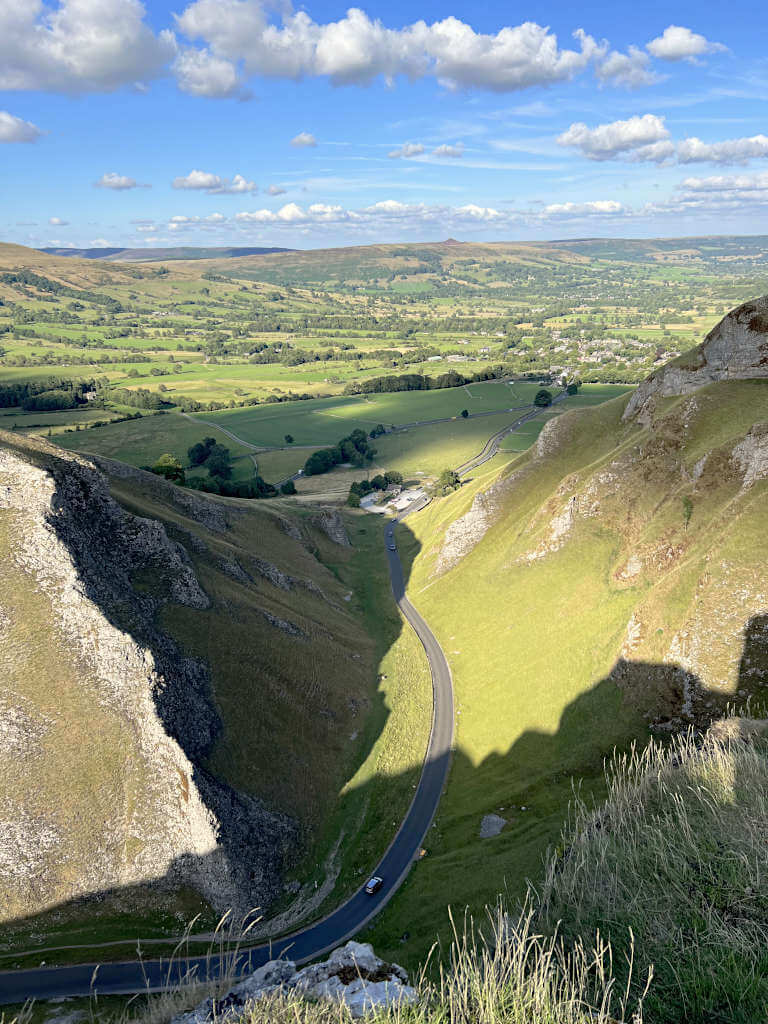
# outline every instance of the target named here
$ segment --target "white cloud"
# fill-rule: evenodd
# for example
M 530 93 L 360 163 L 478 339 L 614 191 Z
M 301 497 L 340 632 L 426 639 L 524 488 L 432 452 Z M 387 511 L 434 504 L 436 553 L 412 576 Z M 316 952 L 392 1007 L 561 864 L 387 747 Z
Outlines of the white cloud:
M 737 176 L 724 176 L 720 175 L 703 178 L 690 177 L 683 180 L 678 187 L 693 192 L 731 192 L 740 193 L 760 191 L 768 191 L 768 172 L 752 176 L 741 175 Z
M 616 215 L 626 211 L 620 202 L 610 200 L 599 200 L 579 203 L 573 202 L 550 204 L 544 207 L 543 213 L 545 217 L 570 217 L 590 215 Z
M 272 184 L 267 188 L 267 193 L 271 196 L 276 196 L 281 195 L 286 193 L 286 189 L 278 185 Z
M 676 143 L 671 138 L 663 117 L 647 114 L 590 128 L 582 122 L 573 123 L 557 140 L 561 146 L 577 148 L 588 159 L 600 161 L 618 159 L 634 162 L 676 162 L 680 164 L 706 162 L 728 165 L 746 164 L 751 159 L 768 158 L 768 135 L 759 135 L 710 143 L 692 137 Z
M 315 138 L 311 133 L 305 132 L 301 132 L 291 139 L 291 146 L 300 148 L 305 147 L 313 147 L 317 146 L 317 142 Z
M 400 147 L 389 152 L 388 157 L 393 159 L 402 158 L 406 159 L 415 157 L 424 153 L 425 147 L 420 143 L 406 143 Z
M 638 88 L 651 85 L 658 81 L 658 77 L 651 69 L 648 55 L 635 46 L 630 46 L 627 53 L 623 54 L 617 51 L 612 51 L 597 61 L 595 72 L 598 79 L 601 83 L 630 88 Z
M 63 0 L 54 8 L 45 7 L 40 0 L 0 0 L 0 90 L 49 90 L 75 93 L 86 92 L 104 92 L 159 76 L 176 53 L 176 44 L 172 33 L 166 30 L 155 35 L 144 21 L 145 9 L 140 0 Z
M 727 165 L 744 164 L 751 159 L 768 157 L 768 136 L 760 134 L 749 138 L 741 138 L 712 143 L 706 143 L 694 136 L 679 143 L 677 150 L 678 161 L 682 164 L 697 162 L 709 162 Z
M 560 49 L 556 35 L 534 22 L 504 27 L 494 34 L 480 33 L 453 16 L 430 24 L 419 21 L 400 29 L 390 29 L 361 10 L 352 7 L 341 20 L 319 25 L 303 11 L 286 10 L 279 25 L 270 23 L 261 0 L 194 0 L 177 19 L 178 28 L 191 40 L 201 40 L 213 55 L 234 64 L 242 60 L 245 72 L 269 77 L 297 79 L 306 76 L 328 76 L 334 84 L 365 84 L 380 76 L 390 79 L 403 74 L 412 79 L 432 76 L 449 88 L 479 87 L 502 92 L 571 79 L 607 49 L 581 30 L 576 31 L 577 49 Z
M 671 61 L 686 60 L 691 61 L 698 57 L 716 52 L 726 52 L 728 48 L 721 44 L 708 41 L 704 36 L 696 33 L 686 27 L 669 25 L 661 36 L 652 40 L 647 44 L 646 48 L 653 57 Z
M 670 135 L 663 118 L 652 114 L 647 114 L 600 125 L 592 129 L 582 122 L 572 123 L 568 130 L 558 137 L 558 144 L 565 147 L 575 147 L 587 158 L 600 161 L 612 159 L 662 143 L 662 148 L 651 151 L 657 155 L 663 153 L 662 159 L 669 155 L 665 148 Z
M 241 91 L 241 86 L 235 66 L 228 60 L 215 56 L 207 49 L 198 50 L 190 47 L 181 50 L 173 64 L 173 70 L 180 89 L 192 95 L 216 98 L 226 98 L 234 95 Z
M 43 133 L 36 125 L 13 115 L 6 111 L 0 111 L 0 143 L 30 143 L 36 141 Z
M 105 188 L 117 191 L 122 191 L 137 188 L 147 188 L 151 186 L 147 185 L 139 185 L 133 178 L 112 172 L 109 172 L 102 175 L 100 179 L 94 183 L 95 187 Z
M 238 173 L 231 180 L 212 173 L 193 169 L 188 175 L 177 177 L 172 181 L 172 188 L 180 190 L 200 190 L 212 195 L 255 193 L 259 190 L 256 183 L 248 180 Z
M 433 150 L 432 155 L 439 158 L 461 158 L 464 154 L 464 147 L 463 143 L 458 143 L 454 145 L 442 144 Z
M 70 222 L 58 217 L 54 216 L 50 217 L 48 223 L 52 226 L 68 226 Z

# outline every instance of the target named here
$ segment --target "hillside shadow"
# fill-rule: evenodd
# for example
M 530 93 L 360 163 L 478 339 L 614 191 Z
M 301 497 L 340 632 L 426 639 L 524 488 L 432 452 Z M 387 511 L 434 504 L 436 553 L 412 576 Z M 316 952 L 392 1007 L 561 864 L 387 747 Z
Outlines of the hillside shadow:
M 238 914 L 255 907 L 267 907 L 283 894 L 283 875 L 306 848 L 307 826 L 254 794 L 238 790 L 210 769 L 211 755 L 224 727 L 216 702 L 210 667 L 202 658 L 189 656 L 159 624 L 160 612 L 177 599 L 191 608 L 204 608 L 209 595 L 194 590 L 186 576 L 197 548 L 190 533 L 167 524 L 170 544 L 141 533 L 148 521 L 129 517 L 94 486 L 90 471 L 46 450 L 42 463 L 52 474 L 56 485 L 48 524 L 76 567 L 78 590 L 125 639 L 129 653 L 134 645 L 149 651 L 151 699 L 164 732 L 177 743 L 192 766 L 189 778 L 179 768 L 178 803 L 189 803 L 190 782 L 200 795 L 204 813 L 212 816 L 218 848 L 208 854 L 185 853 L 174 858 L 167 872 L 159 877 L 150 870 L 137 884 L 98 888 L 24 919 L 5 917 L 5 928 L 42 934 L 54 918 L 87 919 L 89 906 L 97 912 L 109 904 L 120 917 L 120 904 L 146 906 L 148 885 L 166 893 L 179 887 L 194 888 L 215 908 L 233 907 Z M 361 763 L 368 757 L 390 715 L 383 694 L 372 677 L 365 712 L 366 727 L 356 749 Z M 129 683 L 125 661 L 102 643 L 97 653 L 99 676 L 119 689 Z M 301 657 L 312 659 L 311 637 L 284 637 L 275 623 L 275 643 L 298 645 Z M 215 526 L 226 534 L 228 517 L 237 514 L 237 505 L 221 503 Z M 178 510 L 174 487 L 152 476 L 147 484 L 166 493 L 167 502 Z M 386 649 L 396 642 L 403 625 L 395 612 Z M 172 573 L 163 560 L 180 553 L 182 557 Z M 314 597 L 320 617 L 326 599 L 318 589 Z M 337 717 L 333 707 L 326 708 L 329 723 Z M 253 677 L 257 707 L 259 678 Z M 162 765 L 166 775 L 175 769 Z M 350 657 L 340 649 L 339 658 Z
M 644 742 L 650 734 L 645 715 L 649 712 L 660 736 L 690 724 L 699 729 L 724 712 L 735 696 L 705 688 L 696 676 L 677 665 L 619 659 L 608 674 L 564 707 L 555 733 L 527 730 L 503 753 L 494 753 L 475 765 L 461 748 L 455 750 L 449 780 L 450 795 L 441 804 L 434 827 L 425 843 L 429 855 L 414 867 L 403 891 L 377 918 L 374 926 L 381 941 L 380 955 L 407 955 L 398 938 L 405 929 L 403 907 L 416 914 L 413 929 L 423 928 L 417 916 L 427 914 L 433 935 L 447 923 L 446 907 L 481 909 L 489 897 L 488 872 L 500 872 L 491 885 L 504 890 L 506 870 L 520 881 L 525 874 L 536 879 L 546 847 L 555 840 L 566 819 L 572 779 L 585 781 L 584 795 L 602 795 L 603 762 L 615 748 L 626 749 L 632 741 Z M 753 616 L 745 626 L 737 689 L 763 702 L 768 694 L 768 614 Z M 194 780 L 225 819 L 238 813 L 242 796 L 214 779 L 208 782 L 203 768 Z M 245 859 L 253 848 L 260 851 L 272 841 L 268 834 L 246 837 L 246 842 L 222 832 L 222 846 Z M 347 895 L 356 891 L 383 851 L 379 850 L 362 867 L 339 879 L 339 891 Z M 377 778 L 362 785 L 339 803 L 339 816 L 343 819 L 353 804 L 357 809 L 383 781 Z M 399 544 L 406 584 L 419 544 L 404 523 Z M 13 921 L 13 931 L 43 935 L 50 920 L 50 912 Z M 381 701 L 370 716 L 375 724 L 360 756 L 366 758 L 386 724 L 389 712 Z M 172 705 L 163 705 L 162 715 L 170 734 L 188 743 L 184 714 L 177 718 Z M 507 814 L 509 822 L 496 837 L 480 838 L 481 821 L 486 814 Z M 128 906 L 141 887 L 124 886 L 91 895 L 98 903 L 115 896 Z M 80 914 L 88 910 L 88 899 L 69 901 L 54 908 L 57 915 Z M 186 862 L 174 865 L 165 878 L 154 881 L 161 887 L 169 885 L 180 870 L 190 871 Z M 408 903 L 413 890 L 435 894 L 425 903 Z M 278 868 L 286 864 L 283 848 L 270 851 Z M 205 873 L 213 856 L 197 858 L 196 870 Z M 217 727 L 209 709 L 203 711 L 212 725 L 206 734 L 210 743 Z M 425 953 L 417 938 L 410 955 Z M 169 651 L 155 639 L 160 657 L 168 657 Z M 191 747 L 198 756 L 206 745 L 200 740 Z M 84 563 L 92 556 L 79 550 L 76 556 Z M 200 699 L 211 700 L 208 691 L 198 688 Z M 467 871 L 456 872 L 457 857 Z M 515 853 L 525 846 L 522 861 Z M 403 780 L 399 776 L 389 782 L 394 785 Z

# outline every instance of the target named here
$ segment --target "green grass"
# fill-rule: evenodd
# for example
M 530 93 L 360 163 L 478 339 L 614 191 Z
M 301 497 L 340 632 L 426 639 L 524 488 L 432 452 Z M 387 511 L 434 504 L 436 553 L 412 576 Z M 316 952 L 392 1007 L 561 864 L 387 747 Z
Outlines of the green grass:
M 602 760 L 610 751 L 647 738 L 646 712 L 664 717 L 680 713 L 668 665 L 679 658 L 670 647 L 679 629 L 703 637 L 691 664 L 706 692 L 695 713 L 709 714 L 743 688 L 762 694 L 760 679 L 742 675 L 742 644 L 749 617 L 761 607 L 755 559 L 766 522 L 763 483 L 745 495 L 729 449 L 765 409 L 765 382 L 731 383 L 705 388 L 695 396 L 696 413 L 686 413 L 687 398 L 660 412 L 650 433 L 621 423 L 624 398 L 557 418 L 559 442 L 543 460 L 523 452 L 498 473 L 501 456 L 457 492 L 407 520 L 419 546 L 410 577 L 409 596 L 437 634 L 452 667 L 457 705 L 455 761 L 428 846 L 430 853 L 367 934 L 390 955 L 424 955 L 434 937 L 434 922 L 444 904 L 477 911 L 503 889 L 517 897 L 539 873 L 547 846 L 557 841 L 571 794 L 571 776 L 578 778 L 586 801 L 603 794 Z M 501 500 L 495 524 L 454 568 L 439 572 L 438 558 L 447 529 L 495 479 L 517 480 Z M 550 531 L 573 493 L 579 496 L 579 516 L 560 542 Z M 715 444 L 708 467 L 693 490 L 681 468 Z M 509 822 L 495 839 L 479 839 L 480 820 L 492 812 Z M 633 615 L 641 628 L 626 669 L 616 673 Z M 634 578 L 621 576 L 631 552 L 641 553 L 648 566 Z M 680 495 L 692 493 L 695 519 L 685 530 Z M 405 921 L 409 942 L 399 945 Z

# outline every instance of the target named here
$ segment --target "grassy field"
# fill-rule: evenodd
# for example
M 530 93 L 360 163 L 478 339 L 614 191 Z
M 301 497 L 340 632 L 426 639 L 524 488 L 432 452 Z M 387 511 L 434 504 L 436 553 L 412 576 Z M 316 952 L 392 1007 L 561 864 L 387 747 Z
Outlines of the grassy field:
M 678 635 L 701 637 L 685 663 L 705 687 L 700 714 L 760 684 L 741 673 L 742 643 L 761 600 L 754 561 L 760 524 L 765 524 L 765 482 L 751 498 L 744 495 L 727 453 L 765 408 L 765 381 L 716 385 L 697 394 L 696 414 L 686 413 L 684 398 L 669 404 L 650 433 L 620 423 L 623 398 L 557 420 L 563 441 L 547 458 L 533 459 L 530 452 L 511 457 L 499 475 L 500 455 L 455 495 L 434 503 L 408 520 L 413 558 L 408 595 L 436 632 L 452 666 L 457 704 L 455 760 L 425 858 L 368 934 L 377 947 L 396 955 L 404 921 L 410 934 L 406 949 L 424 955 L 434 937 L 434 923 L 447 905 L 476 912 L 499 891 L 522 895 L 527 880 L 539 877 L 546 848 L 557 841 L 576 778 L 585 801 L 604 793 L 602 761 L 611 751 L 647 737 L 649 707 L 663 719 L 681 713 L 673 684 Z M 440 568 L 439 559 L 448 528 L 494 480 L 517 480 L 502 498 L 495 526 L 451 569 Z M 561 542 L 554 523 L 572 493 L 585 494 L 585 512 Z M 708 470 L 693 492 L 694 518 L 686 531 L 680 499 L 691 492 L 688 475 L 706 450 Z M 480 839 L 481 818 L 496 813 L 508 822 L 497 837 Z M 648 563 L 635 577 L 621 575 L 633 550 Z

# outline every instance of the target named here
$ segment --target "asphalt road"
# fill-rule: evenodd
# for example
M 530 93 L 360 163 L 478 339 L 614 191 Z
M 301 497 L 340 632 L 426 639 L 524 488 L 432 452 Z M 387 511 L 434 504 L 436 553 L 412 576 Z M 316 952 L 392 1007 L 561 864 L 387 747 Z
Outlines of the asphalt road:
M 421 777 L 408 812 L 384 857 L 372 873 L 381 876 L 385 883 L 373 897 L 360 890 L 325 919 L 294 934 L 242 953 L 238 962 L 238 972 L 243 973 L 275 958 L 284 957 L 300 962 L 310 960 L 339 945 L 359 931 L 388 901 L 402 883 L 421 848 L 438 806 L 450 764 L 454 718 L 452 682 L 449 666 L 439 644 L 426 623 L 406 598 L 402 566 L 394 544 L 394 524 L 425 505 L 429 499 L 422 499 L 389 523 L 386 532 L 387 551 L 393 595 L 400 609 L 419 637 L 428 657 L 433 682 L 433 722 Z M 220 968 L 219 957 L 213 956 L 179 961 L 171 967 L 166 959 L 101 964 L 94 977 L 95 965 L 75 965 L 0 972 L 0 1005 L 21 1002 L 29 998 L 44 999 L 88 995 L 93 991 L 103 995 L 141 992 L 169 987 L 192 968 L 201 976 L 216 976 Z

